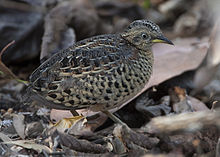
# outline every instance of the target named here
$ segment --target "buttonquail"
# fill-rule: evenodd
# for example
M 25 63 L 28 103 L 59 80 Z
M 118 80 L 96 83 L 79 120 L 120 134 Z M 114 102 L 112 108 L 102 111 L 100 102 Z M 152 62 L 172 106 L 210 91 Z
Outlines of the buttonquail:
M 148 81 L 152 73 L 153 55 L 151 48 L 154 43 L 163 43 L 172 44 L 171 41 L 164 37 L 158 26 L 154 23 L 148 20 L 139 20 L 132 22 L 121 34 L 108 34 L 92 37 L 78 42 L 74 45 L 54 55 L 43 63 L 34 71 L 30 77 L 30 88 L 33 94 L 32 98 L 39 101 L 43 102 L 44 105 L 48 105 L 52 108 L 61 109 L 68 109 L 73 110 L 78 109 L 87 108 L 93 111 L 102 111 L 108 114 L 113 119 L 117 122 L 117 118 L 110 114 L 108 110 L 119 106 L 137 94 L 144 86 Z

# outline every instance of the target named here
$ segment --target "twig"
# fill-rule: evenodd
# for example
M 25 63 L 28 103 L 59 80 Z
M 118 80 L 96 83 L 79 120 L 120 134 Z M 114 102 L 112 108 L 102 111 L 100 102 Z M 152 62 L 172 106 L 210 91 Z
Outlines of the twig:
M 2 58 L 1 58 L 4 51 L 7 51 L 5 50 L 9 48 L 7 47 L 9 47 L 16 42 L 15 41 L 14 39 L 13 41 L 12 41 L 3 48 L 0 53 L 0 60 L 2 60 Z
M 8 44 L 1 50 L 0 55 L 0 68 L 3 73 L 8 76 L 10 77 L 8 78 L 15 79 L 19 79 L 15 76 L 17 75 L 15 75 L 11 72 L 12 71 L 8 69 L 6 65 L 2 62 L 2 55 L 6 50 L 7 49 L 13 44 L 16 42 L 14 40 Z
M 2 73 L 9 77 L 10 79 L 14 79 L 19 82 L 22 83 L 27 86 L 27 83 L 29 82 L 20 79 L 5 65 L 2 61 L 2 55 L 9 47 L 15 43 L 14 39 L 13 41 L 8 44 L 1 50 L 0 55 L 0 72 L 1 72 L 0 74 L 2 74 Z

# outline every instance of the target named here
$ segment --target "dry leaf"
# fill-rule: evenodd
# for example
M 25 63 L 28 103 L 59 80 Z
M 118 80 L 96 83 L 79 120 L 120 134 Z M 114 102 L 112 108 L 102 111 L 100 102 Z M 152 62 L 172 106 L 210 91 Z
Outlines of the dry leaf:
M 12 140 L 6 135 L 0 132 L 0 138 L 3 142 L 7 142 Z
M 32 122 L 28 124 L 27 125 L 25 131 L 25 135 L 30 138 L 35 138 L 40 135 L 41 135 L 42 131 L 43 133 L 44 128 L 42 124 L 40 123 L 42 122 Z
M 76 151 L 88 153 L 104 153 L 108 152 L 107 148 L 106 148 L 103 146 L 102 145 L 93 143 L 86 140 L 78 139 L 71 135 L 58 132 L 59 131 L 55 131 L 52 136 L 53 139 L 59 139 L 59 143 Z
M 109 150 L 117 154 L 121 154 L 126 153 L 127 149 L 125 145 L 121 139 L 121 137 L 114 136 L 112 137 L 111 135 L 109 138 L 108 136 L 106 140 L 108 140 L 107 147 Z
M 69 129 L 67 133 L 75 136 L 81 136 L 85 135 L 83 136 L 88 136 L 92 134 L 91 127 L 87 125 L 87 119 L 84 117 L 78 120 L 74 123 L 72 125 Z
M 129 148 L 132 144 L 134 144 L 146 149 L 151 149 L 159 143 L 159 139 L 158 139 L 155 137 L 148 137 L 148 136 L 141 133 L 136 132 L 129 128 L 128 126 L 124 125 L 118 125 L 114 128 L 113 132 L 114 136 L 115 136 L 122 140 L 125 145 Z
M 76 116 L 74 117 L 68 118 L 64 118 L 54 125 L 54 127 L 56 127 L 58 131 L 63 132 L 67 129 L 68 129 L 72 126 L 76 124 L 76 123 L 82 119 L 83 119 L 82 123 L 83 125 L 86 121 L 87 122 L 86 118 L 82 116 Z
M 188 105 L 189 103 L 192 107 L 194 111 L 203 111 L 210 110 L 203 102 L 193 97 L 189 96 L 187 96 Z
M 68 110 L 62 110 L 52 109 L 50 113 L 50 118 L 52 121 L 52 122 L 56 123 L 65 118 L 69 118 L 73 117 L 72 113 Z
M 33 149 L 40 153 L 44 150 L 48 153 L 51 153 L 52 151 L 50 148 L 44 145 L 34 143 L 34 141 L 32 140 L 16 140 L 18 141 L 14 141 L 2 142 L 5 144 L 12 144 L 16 145 L 29 149 Z
M 20 114 L 14 114 L 13 117 L 13 125 L 15 129 L 19 136 L 23 139 L 25 138 L 25 132 L 24 134 L 25 129 L 24 120 L 24 116 Z

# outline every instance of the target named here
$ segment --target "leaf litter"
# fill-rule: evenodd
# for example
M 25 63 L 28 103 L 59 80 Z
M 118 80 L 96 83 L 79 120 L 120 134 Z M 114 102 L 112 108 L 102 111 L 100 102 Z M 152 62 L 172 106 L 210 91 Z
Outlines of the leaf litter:
M 137 1 L 96 1 L 82 0 L 61 2 L 56 0 L 40 2 L 31 1 L 19 2 L 10 2 L 6 0 L 4 5 L 0 4 L 5 9 L 10 8 L 9 12 L 14 9 L 19 12 L 20 18 L 26 17 L 35 14 L 34 20 L 38 23 L 44 18 L 44 25 L 27 25 L 33 31 L 27 32 L 24 38 L 17 38 L 15 45 L 11 50 L 8 45 L 2 50 L 4 56 L 8 56 L 15 52 L 18 56 L 17 60 L 9 57 L 7 62 L 5 57 L 0 62 L 0 104 L 1 108 L 0 115 L 0 138 L 1 142 L 0 147 L 1 156 L 26 155 L 47 156 L 51 155 L 74 156 L 150 156 L 154 157 L 161 156 L 217 156 L 219 152 L 219 140 L 220 134 L 219 109 L 218 105 L 220 89 L 219 76 L 218 34 L 219 30 L 218 20 L 213 20 L 217 11 L 208 9 L 204 10 L 204 6 L 220 5 L 217 1 L 209 4 L 203 0 L 186 2 L 169 0 L 149 0 L 149 2 Z M 149 18 L 158 23 L 166 35 L 174 42 L 175 46 L 162 45 L 158 44 L 153 47 L 155 59 L 153 76 L 140 93 L 120 107 L 111 111 L 129 126 L 114 124 L 104 115 L 100 113 L 95 113 L 88 110 L 79 110 L 79 117 L 71 118 L 72 114 L 68 111 L 54 110 L 49 112 L 43 108 L 36 102 L 27 105 L 22 102 L 21 98 L 26 85 L 28 80 L 28 76 L 40 63 L 40 59 L 48 58 L 53 54 L 73 44 L 77 41 L 94 35 L 121 32 L 133 19 Z M 18 52 L 26 53 L 25 46 L 27 42 L 38 45 L 42 40 L 40 53 L 40 47 L 33 47 L 36 51 L 30 51 L 25 63 L 21 63 Z M 29 37 L 31 33 L 37 32 L 37 29 L 44 29 L 44 33 L 39 33 L 35 39 Z M 19 24 L 11 15 L 12 22 Z M 8 16 L 8 12 L 3 12 L 2 16 Z M 4 21 L 6 27 L 10 21 Z M 38 14 L 43 17 L 37 19 Z M 20 14 L 25 10 L 25 14 Z M 16 64 L 12 64 L 13 59 Z

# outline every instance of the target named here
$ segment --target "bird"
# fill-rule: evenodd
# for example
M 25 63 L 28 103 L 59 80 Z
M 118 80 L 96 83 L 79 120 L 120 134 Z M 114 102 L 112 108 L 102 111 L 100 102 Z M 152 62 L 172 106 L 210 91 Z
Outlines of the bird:
M 154 60 L 154 56 L 152 50 L 152 45 L 156 43 L 164 43 L 174 45 L 171 41 L 163 35 L 158 25 L 149 20 L 136 20 L 129 24 L 129 25 L 123 32 L 115 34 L 105 34 L 91 37 L 77 42 L 73 45 L 55 54 L 40 65 L 30 76 L 29 92 L 32 93 L 31 99 L 43 102 L 43 104 L 51 108 L 69 110 L 75 110 L 85 108 L 97 112 L 101 111 L 108 115 L 113 121 L 121 123 L 120 119 L 113 115 L 109 110 L 118 107 L 133 97 L 139 92 L 140 92 L 148 81 L 152 74 L 152 69 Z

